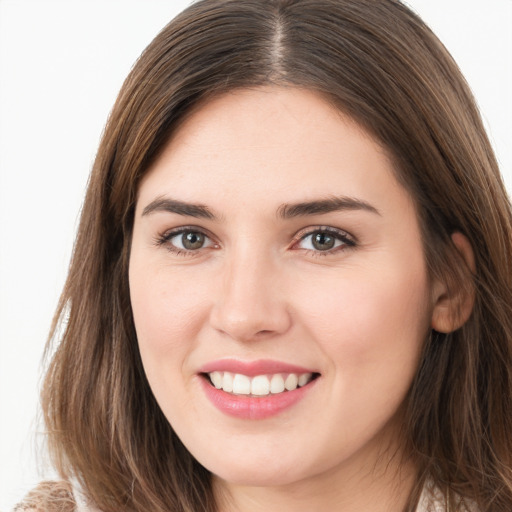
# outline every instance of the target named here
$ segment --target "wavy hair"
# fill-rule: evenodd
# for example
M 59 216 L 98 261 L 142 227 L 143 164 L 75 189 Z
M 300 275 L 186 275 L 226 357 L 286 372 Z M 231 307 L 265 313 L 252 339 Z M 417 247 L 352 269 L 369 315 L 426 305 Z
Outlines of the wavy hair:
M 510 204 L 474 99 L 456 64 L 436 37 L 417 16 L 397 0 L 199 0 L 171 21 L 143 52 L 124 83 L 109 118 L 90 177 L 67 281 L 56 313 L 48 347 L 52 355 L 41 395 L 51 457 L 63 478 L 77 480 L 90 501 L 105 512 L 170 512 L 216 511 L 209 472 L 194 459 L 179 440 L 154 399 L 141 364 L 131 310 L 128 283 L 128 263 L 136 194 L 141 178 L 183 120 L 206 99 L 236 89 L 272 84 L 314 90 L 361 125 L 393 155 L 397 177 L 414 198 L 419 214 L 429 275 L 444 279 L 455 290 L 472 288 L 476 299 L 472 315 L 462 328 L 450 334 L 432 333 L 425 342 L 420 364 L 404 407 L 403 438 L 419 472 L 406 509 L 412 511 L 428 478 L 449 496 L 454 493 L 477 502 L 482 511 L 509 512 L 512 508 L 512 216 Z M 472 244 L 477 270 L 470 273 L 450 239 L 454 230 L 463 233 Z

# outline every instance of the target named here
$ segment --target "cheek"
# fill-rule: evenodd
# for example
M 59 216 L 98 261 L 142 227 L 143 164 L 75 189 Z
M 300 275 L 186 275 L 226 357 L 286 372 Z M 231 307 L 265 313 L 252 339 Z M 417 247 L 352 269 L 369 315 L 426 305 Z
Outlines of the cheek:
M 168 420 L 172 423 L 176 420 L 175 415 L 187 410 L 190 414 L 193 405 L 188 402 L 184 389 L 190 386 L 191 382 L 187 375 L 187 362 L 190 354 L 194 351 L 198 332 L 204 316 L 203 299 L 208 292 L 197 285 L 188 273 L 186 281 L 182 272 L 170 272 L 167 266 L 160 264 L 148 264 L 148 257 L 142 258 L 132 257 L 130 264 L 130 296 L 139 349 L 145 373 L 154 396 Z
M 130 296 L 137 334 L 141 350 L 147 349 L 164 354 L 168 351 L 176 351 L 180 345 L 184 345 L 185 335 L 190 339 L 190 334 L 199 325 L 198 318 L 204 314 L 201 305 L 207 292 L 196 284 L 192 275 L 187 274 L 187 279 L 183 279 L 183 273 L 175 272 L 170 273 L 168 269 L 161 265 L 156 267 L 145 265 L 136 260 L 131 262 L 130 271 Z
M 188 357 L 193 352 L 202 322 L 205 316 L 203 305 L 208 291 L 198 285 L 190 273 L 170 272 L 169 268 L 161 264 L 148 264 L 148 258 L 132 258 L 130 265 L 130 295 L 135 326 L 142 363 L 151 388 L 162 409 L 169 418 L 170 411 L 179 410 L 186 405 L 182 393 L 170 393 L 169 390 L 177 389 L 190 384 L 189 380 L 185 379 Z M 188 279 L 182 278 L 185 273 Z
M 328 301 L 323 293 L 312 291 L 303 294 L 305 307 L 303 316 L 305 324 L 329 362 L 330 403 L 344 404 L 336 410 L 332 409 L 334 429 L 328 434 L 341 443 L 331 448 L 343 450 L 343 443 L 352 440 L 355 445 L 372 436 L 394 418 L 406 396 L 416 372 L 422 345 L 429 327 L 428 286 L 421 267 L 410 275 L 389 272 L 387 277 L 366 267 L 361 274 L 352 269 L 350 275 L 336 282 L 331 279 L 331 292 Z
M 422 344 L 428 331 L 430 314 L 428 287 L 422 262 L 405 273 L 401 265 L 388 265 L 385 276 L 379 269 L 367 266 L 360 272 L 354 268 L 349 269 L 345 274 L 333 277 L 324 283 L 302 291 L 303 317 L 307 326 L 323 349 L 338 367 L 342 367 L 344 376 L 349 375 L 357 380 L 364 372 L 370 383 L 373 376 L 385 380 L 385 376 L 396 371 L 401 375 L 405 372 L 409 375 L 413 374 Z M 324 295 L 328 288 L 329 296 Z

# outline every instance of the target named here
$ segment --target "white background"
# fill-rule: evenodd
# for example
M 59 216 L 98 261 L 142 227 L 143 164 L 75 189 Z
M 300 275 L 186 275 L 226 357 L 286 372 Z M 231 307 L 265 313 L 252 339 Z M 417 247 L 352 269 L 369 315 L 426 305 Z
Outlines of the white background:
M 160 29 L 190 1 L 183 0 L 0 0 L 0 510 L 5 512 L 45 475 L 36 468 L 44 465 L 45 458 L 35 456 L 45 432 L 37 419 L 37 397 L 41 374 L 41 356 L 54 309 L 64 281 L 78 215 L 89 172 L 106 118 L 124 78 L 138 55 Z M 499 159 L 508 188 L 512 191 L 512 0 L 409 0 L 410 4 L 436 32 L 457 60 L 477 98 Z

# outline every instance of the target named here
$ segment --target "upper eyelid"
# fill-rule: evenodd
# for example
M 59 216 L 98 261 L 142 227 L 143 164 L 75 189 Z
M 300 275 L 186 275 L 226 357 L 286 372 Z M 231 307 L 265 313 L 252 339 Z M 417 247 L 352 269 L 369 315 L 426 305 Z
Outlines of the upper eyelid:
M 294 241 L 301 240 L 308 236 L 318 232 L 326 232 L 339 235 L 345 238 L 349 239 L 355 243 L 357 243 L 357 238 L 349 232 L 343 229 L 333 227 L 333 226 L 319 226 L 310 226 L 302 229 L 297 232 L 294 236 Z
M 356 240 L 356 237 L 346 230 L 327 225 L 312 225 L 300 229 L 294 234 L 293 238 L 298 238 L 298 237 L 320 231 L 327 231 L 345 235 L 355 240 Z M 168 234 L 178 234 L 185 231 L 196 231 L 215 238 L 213 234 L 207 229 L 203 227 L 195 225 L 185 225 L 167 229 L 161 232 L 162 237 Z
M 214 239 L 216 238 L 206 229 L 198 226 L 189 225 L 191 226 L 181 226 L 174 228 L 167 229 L 163 231 L 159 235 L 159 237 L 166 238 L 170 238 L 172 237 L 188 231 L 193 232 L 197 232 L 201 233 L 209 238 Z

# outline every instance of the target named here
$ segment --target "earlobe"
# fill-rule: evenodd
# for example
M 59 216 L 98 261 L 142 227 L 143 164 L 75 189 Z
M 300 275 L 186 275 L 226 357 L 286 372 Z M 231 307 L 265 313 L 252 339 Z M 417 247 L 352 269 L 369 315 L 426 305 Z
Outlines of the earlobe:
M 443 333 L 453 332 L 462 326 L 469 318 L 473 309 L 475 293 L 472 277 L 476 270 L 474 253 L 470 243 L 466 236 L 459 232 L 454 232 L 451 237 L 454 245 L 465 264 L 463 269 L 457 269 L 458 276 L 467 275 L 462 279 L 454 280 L 454 284 L 450 286 L 442 282 L 435 282 L 433 290 L 434 307 L 432 317 L 431 327 L 437 331 Z

